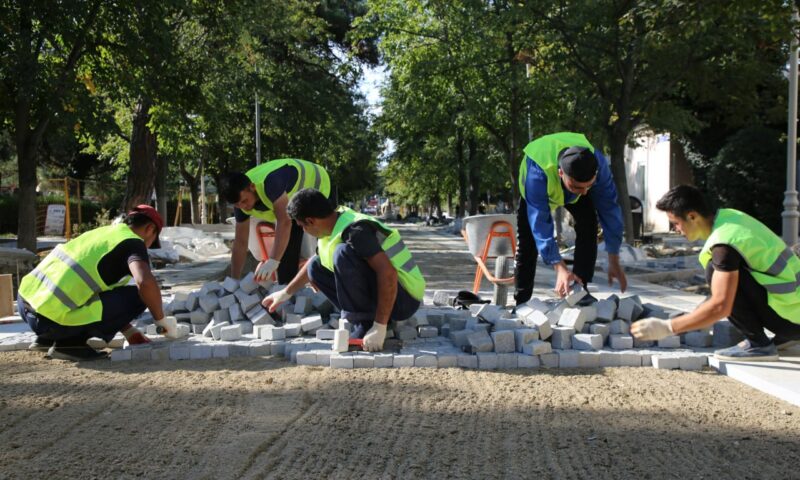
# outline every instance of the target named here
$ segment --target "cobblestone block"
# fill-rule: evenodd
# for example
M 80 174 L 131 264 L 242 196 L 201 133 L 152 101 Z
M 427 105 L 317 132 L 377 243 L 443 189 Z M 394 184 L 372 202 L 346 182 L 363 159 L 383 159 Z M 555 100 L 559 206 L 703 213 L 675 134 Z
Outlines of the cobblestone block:
M 169 354 L 171 360 L 185 360 L 190 358 L 190 352 L 188 344 L 180 343 L 174 343 L 169 346 Z
M 707 365 L 708 361 L 708 357 L 703 355 L 684 355 L 679 358 L 679 369 L 684 370 L 700 370 Z
M 236 296 L 232 294 L 230 294 L 220 297 L 219 298 L 219 307 L 223 309 L 228 309 L 233 305 L 238 304 Z
M 539 340 L 535 340 L 525 345 L 524 344 L 523 353 L 527 355 L 532 356 L 540 355 L 550 353 L 552 352 L 552 348 L 551 343 Z
M 619 361 L 620 366 L 625 367 L 638 367 L 642 366 L 642 357 L 640 353 L 635 351 L 622 351 L 618 353 Z
M 540 311 L 536 311 L 528 317 L 526 325 L 536 328 L 538 330 L 540 339 L 545 340 L 551 337 L 552 333 L 552 327 L 546 315 Z
M 558 353 L 552 352 L 554 353 L 550 353 L 539 355 L 540 365 L 545 368 L 559 368 L 559 357 Z
M 598 368 L 600 365 L 601 353 L 596 351 L 581 351 L 578 355 L 578 364 L 580 368 Z
M 497 354 L 493 352 L 480 352 L 477 354 L 478 364 L 478 368 L 482 370 L 491 369 L 498 369 L 498 361 Z
M 588 293 L 580 284 L 575 283 L 569 293 L 566 297 L 565 300 L 569 306 L 575 306 L 579 301 L 585 297 Z
M 330 368 L 347 369 L 354 369 L 354 359 L 352 355 L 345 353 L 343 354 L 332 355 L 330 358 Z
M 253 307 L 253 308 L 246 312 L 245 316 L 255 325 L 274 325 L 275 321 L 266 309 L 264 309 L 260 304 Z
M 502 331 L 491 332 L 491 337 L 494 344 L 494 351 L 497 353 L 510 353 L 515 352 L 515 336 L 513 331 L 509 330 Z
M 250 349 L 250 356 L 268 356 L 272 354 L 272 349 L 270 343 L 266 341 L 257 340 L 249 343 Z
M 247 321 L 240 321 L 238 322 L 234 322 L 233 326 L 234 325 L 236 325 L 240 326 L 240 328 L 242 335 L 252 334 L 253 330 L 253 325 L 251 322 Z
M 285 356 L 286 342 L 283 340 L 276 341 L 270 341 L 271 353 L 274 356 Z
M 628 321 L 629 323 L 639 319 L 644 310 L 640 301 L 637 302 L 638 297 L 633 297 L 620 298 L 617 310 L 617 317 L 624 320 Z
M 192 344 L 189 348 L 189 358 L 194 360 L 195 359 L 209 359 L 213 357 L 213 346 L 210 344 L 197 343 L 199 344 Z
M 415 367 L 434 368 L 438 368 L 438 361 L 436 355 L 423 354 L 416 357 L 414 364 Z
M 250 272 L 246 275 L 240 280 L 239 285 L 239 289 L 248 295 L 254 292 L 258 287 L 258 283 L 254 279 L 254 272 Z
M 317 365 L 317 356 L 316 352 L 310 351 L 299 351 L 296 356 L 297 365 L 313 366 Z
M 417 338 L 417 329 L 414 327 L 408 325 L 404 325 L 395 331 L 396 338 L 402 341 L 411 341 Z
M 600 299 L 595 305 L 597 312 L 597 320 L 605 322 L 609 322 L 615 319 L 617 309 L 616 304 L 613 300 L 605 299 Z
M 614 351 L 603 350 L 599 352 L 600 356 L 599 360 L 600 364 L 599 367 L 617 367 L 621 366 L 621 361 L 620 352 Z
M 393 364 L 395 368 L 399 368 L 414 367 L 415 359 L 413 354 L 395 354 L 394 357 Z
M 389 353 L 379 353 L 374 355 L 374 368 L 389 368 L 393 367 L 394 363 L 394 355 Z
M 603 345 L 603 339 L 602 335 L 596 334 L 575 334 L 572 339 L 572 345 L 574 350 L 599 350 Z
M 551 343 L 553 349 L 564 350 L 572 349 L 572 338 L 574 334 L 574 329 L 571 327 L 553 327 L 552 330 Z
M 684 342 L 687 346 L 694 347 L 701 347 L 699 348 L 710 347 L 712 344 L 712 335 L 708 331 L 702 330 L 700 331 L 694 331 L 686 332 L 683 336 Z
M 680 358 L 675 356 L 665 356 L 655 355 L 651 357 L 653 367 L 660 369 L 678 369 L 680 366 Z
M 442 353 L 437 355 L 438 368 L 454 368 L 458 367 L 458 354 L 454 353 Z
M 228 308 L 229 315 L 231 322 L 236 322 L 245 320 L 245 316 L 244 316 L 240 306 L 241 305 L 235 304 Z
M 300 336 L 302 332 L 302 328 L 300 323 L 286 323 L 283 327 L 285 331 L 285 335 L 287 338 L 292 337 L 296 337 Z
M 558 319 L 558 327 L 571 327 L 575 331 L 581 331 L 583 327 L 585 318 L 581 308 L 566 308 Z
M 594 323 L 589 326 L 589 333 L 602 335 L 604 342 L 608 340 L 610 333 L 610 325 L 603 323 Z
M 349 333 L 347 330 L 339 328 L 334 332 L 334 336 L 332 348 L 333 351 L 342 353 L 343 352 L 347 352 L 348 348 L 349 337 Z
M 319 329 L 315 332 L 316 334 L 316 338 L 319 340 L 332 340 L 334 339 L 336 330 L 332 329 Z
M 466 328 L 467 318 L 459 315 L 455 316 L 448 315 L 448 323 L 450 326 L 451 331 L 456 330 L 462 330 Z
M 219 300 L 217 296 L 211 295 L 204 295 L 198 299 L 199 306 L 204 312 L 209 313 L 213 312 L 219 308 Z
M 463 368 L 478 369 L 478 359 L 476 355 L 464 354 L 458 354 L 457 359 L 458 367 Z
M 112 351 L 110 357 L 111 361 L 130 361 L 132 358 L 132 349 L 116 349 Z
M 518 352 L 523 352 L 523 347 L 532 341 L 539 339 L 539 333 L 537 329 L 533 328 L 526 328 L 514 330 L 515 342 L 515 350 Z
M 629 335 L 622 335 L 617 334 L 609 336 L 609 344 L 610 348 L 617 350 L 622 350 L 629 349 L 633 348 L 633 337 Z
M 723 348 L 732 346 L 742 341 L 744 337 L 740 331 L 726 318 L 714 323 L 713 328 L 712 345 L 717 348 Z
M 222 326 L 220 333 L 220 339 L 223 341 L 232 341 L 237 340 L 241 338 L 242 334 L 241 326 L 237 323 L 236 325 Z
M 558 350 L 559 368 L 575 368 L 579 367 L 579 352 L 575 350 Z
M 418 334 L 420 338 L 432 338 L 438 336 L 438 329 L 434 326 L 418 326 Z
M 518 368 L 538 368 L 540 365 L 540 358 L 536 355 L 533 356 L 524 354 L 517 354 L 517 362 Z
M 216 344 L 212 344 L 212 358 L 229 358 L 229 348 L 227 344 L 218 344 L 214 343 Z
M 468 337 L 468 341 L 471 348 L 471 353 L 484 352 L 492 352 L 494 348 L 494 344 L 492 339 L 487 332 L 483 331 L 478 331 L 471 333 Z
M 498 369 L 514 369 L 518 368 L 518 363 L 517 359 L 518 355 L 517 353 L 502 353 L 497 355 Z
M 638 349 L 645 348 L 650 348 L 656 345 L 654 341 L 649 341 L 638 339 L 634 336 L 633 346 Z
M 322 319 L 320 315 L 313 315 L 302 318 L 300 322 L 301 328 L 303 332 L 309 332 L 321 328 L 323 324 Z
M 630 335 L 630 324 L 623 320 L 618 319 L 612 321 L 609 325 L 610 331 L 609 329 L 610 334 L 615 335 Z
M 158 345 L 152 347 L 151 354 L 151 361 L 170 361 L 170 353 L 168 345 Z
M 659 348 L 680 348 L 681 344 L 680 343 L 680 336 L 676 335 L 672 335 L 659 340 L 658 340 L 657 344 Z
M 223 309 L 221 310 L 217 310 L 213 312 L 213 316 L 215 323 L 230 323 L 230 315 L 228 309 Z

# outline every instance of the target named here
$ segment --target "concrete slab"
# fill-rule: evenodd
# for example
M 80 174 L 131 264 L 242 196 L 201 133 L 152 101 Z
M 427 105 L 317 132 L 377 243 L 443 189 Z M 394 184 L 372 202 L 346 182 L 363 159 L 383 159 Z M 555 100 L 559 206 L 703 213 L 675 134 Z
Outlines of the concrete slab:
M 732 362 L 719 360 L 713 357 L 709 357 L 709 365 L 717 371 L 765 393 L 779 398 L 796 406 L 800 406 L 800 351 L 795 350 L 785 355 L 781 355 L 781 362 Z

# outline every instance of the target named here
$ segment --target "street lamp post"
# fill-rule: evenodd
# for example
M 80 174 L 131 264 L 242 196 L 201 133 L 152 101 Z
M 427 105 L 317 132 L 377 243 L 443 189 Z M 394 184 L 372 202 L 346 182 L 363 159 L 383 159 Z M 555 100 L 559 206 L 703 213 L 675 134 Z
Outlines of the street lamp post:
M 796 162 L 797 140 L 797 99 L 798 77 L 798 46 L 797 31 L 793 28 L 790 46 L 789 85 L 788 126 L 787 153 L 787 185 L 784 197 L 782 217 L 783 221 L 783 238 L 787 245 L 792 246 L 798 242 L 798 228 L 800 216 L 798 209 L 798 193 L 796 189 L 796 175 L 797 167 Z M 798 21 L 798 9 L 793 7 L 792 23 L 796 25 Z

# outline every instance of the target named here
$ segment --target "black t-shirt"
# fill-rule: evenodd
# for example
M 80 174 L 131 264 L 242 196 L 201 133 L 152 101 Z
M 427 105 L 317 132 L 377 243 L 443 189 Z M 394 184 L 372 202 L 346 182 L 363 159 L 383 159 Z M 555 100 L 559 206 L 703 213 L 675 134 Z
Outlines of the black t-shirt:
M 355 222 L 345 228 L 342 234 L 342 242 L 350 245 L 359 257 L 364 258 L 369 258 L 382 251 L 378 238 L 378 230 L 376 226 L 368 221 Z
M 264 188 L 267 198 L 273 203 L 285 193 L 289 192 L 293 188 L 297 181 L 298 177 L 298 169 L 291 165 L 286 165 L 275 170 L 266 176 L 264 183 Z M 245 221 L 251 216 L 234 207 L 234 213 L 237 223 Z M 254 210 L 265 211 L 269 210 L 259 198 L 254 207 Z
M 722 244 L 712 247 L 711 252 L 712 256 L 711 260 L 706 267 L 706 279 L 710 284 L 713 271 L 730 272 L 739 270 L 744 262 L 744 260 L 737 250 L 725 244 Z
M 149 262 L 149 257 L 145 243 L 140 239 L 126 239 L 119 244 L 113 249 L 102 257 L 98 265 L 98 272 L 103 281 L 108 285 L 114 284 L 126 275 L 130 275 L 130 270 L 128 265 L 132 262 L 137 261 Z

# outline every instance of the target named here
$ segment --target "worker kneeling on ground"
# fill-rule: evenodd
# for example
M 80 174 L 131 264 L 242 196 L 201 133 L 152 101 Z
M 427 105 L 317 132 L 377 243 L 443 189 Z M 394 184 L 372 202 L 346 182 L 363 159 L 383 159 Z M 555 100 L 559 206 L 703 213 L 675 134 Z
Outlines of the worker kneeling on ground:
M 148 247 L 159 248 L 159 235 L 164 221 L 155 209 L 147 205 L 140 205 L 126 215 L 123 223 L 97 228 L 57 247 L 43 259 L 36 268 L 22 279 L 18 294 L 19 312 L 37 335 L 37 339 L 31 346 L 32 350 L 48 351 L 48 357 L 72 360 L 91 360 L 106 357 L 105 353 L 96 351 L 85 342 L 95 336 L 109 342 L 120 330 L 131 344 L 150 342 L 148 338 L 128 323 L 148 308 L 166 336 L 177 336 L 174 324 L 165 323 L 160 289 L 149 267 Z M 132 276 L 137 285 L 127 286 Z
M 623 226 L 621 210 L 617 202 L 617 193 L 607 160 L 581 133 L 561 132 L 538 138 L 525 147 L 518 178 L 521 195 L 517 218 L 518 234 L 515 264 L 515 300 L 517 305 L 527 302 L 532 295 L 538 255 L 541 254 L 545 263 L 554 267 L 557 275 L 555 290 L 559 296 L 565 296 L 574 282 L 580 282 L 585 287 L 593 278 L 597 256 L 598 215 L 603 230 L 608 258 L 608 276 L 609 286 L 615 278 L 624 292 L 627 286 L 627 280 L 619 262 L 619 251 L 622 240 Z M 571 273 L 560 255 L 554 232 L 554 225 L 551 211 L 563 205 L 574 217 L 576 236 L 573 271 Z
M 671 223 L 690 241 L 706 240 L 698 258 L 706 272 L 712 295 L 694 311 L 670 320 L 646 319 L 633 324 L 631 330 L 635 337 L 645 340 L 656 340 L 679 333 L 706 328 L 726 316 L 747 338 L 736 346 L 715 352 L 716 357 L 723 360 L 773 361 L 778 359 L 778 351 L 796 344 L 800 337 L 800 261 L 784 241 L 758 220 L 742 212 L 732 209 L 711 210 L 699 189 L 683 184 L 673 188 L 657 202 L 656 207 L 666 213 Z M 773 339 L 767 338 L 764 328 L 775 334 Z
M 286 211 L 287 203 L 297 191 L 304 188 L 314 188 L 322 192 L 325 197 L 329 197 L 331 190 L 329 175 L 321 166 L 307 161 L 287 158 L 270 161 L 255 167 L 245 173 L 233 172 L 228 174 L 222 191 L 227 201 L 234 205 L 234 215 L 236 220 L 235 235 L 231 257 L 231 277 L 240 278 L 247 254 L 251 227 L 251 217 L 255 217 L 257 221 L 264 221 L 274 226 L 275 236 L 266 261 L 260 262 L 255 271 L 255 279 L 259 281 L 266 280 L 277 270 L 278 283 L 286 284 L 297 274 L 302 243 L 303 232 L 301 228 L 293 224 Z
M 291 218 L 309 234 L 318 238 L 317 253 L 298 274 L 287 287 L 266 297 L 261 304 L 272 311 L 310 281 L 341 311 L 341 317 L 354 325 L 353 338 L 363 338 L 363 348 L 368 351 L 382 351 L 389 320 L 403 320 L 412 316 L 417 310 L 424 296 L 425 280 L 398 232 L 370 216 L 356 212 L 346 207 L 333 208 L 322 193 L 312 188 L 298 191 L 289 202 L 287 210 Z

